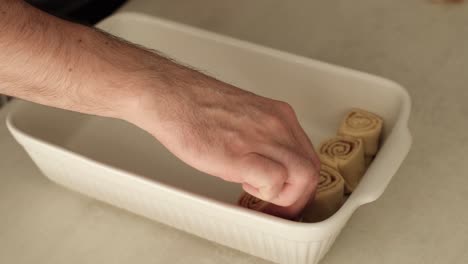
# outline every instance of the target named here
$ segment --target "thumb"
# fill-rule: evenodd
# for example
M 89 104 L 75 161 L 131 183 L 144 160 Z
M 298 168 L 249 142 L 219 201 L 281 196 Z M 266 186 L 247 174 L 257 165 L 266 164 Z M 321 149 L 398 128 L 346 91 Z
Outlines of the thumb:
M 249 153 L 240 159 L 237 170 L 239 173 L 244 191 L 256 197 L 266 201 L 270 201 L 278 196 L 284 186 L 287 176 L 287 169 L 281 164 L 267 157 L 257 153 Z

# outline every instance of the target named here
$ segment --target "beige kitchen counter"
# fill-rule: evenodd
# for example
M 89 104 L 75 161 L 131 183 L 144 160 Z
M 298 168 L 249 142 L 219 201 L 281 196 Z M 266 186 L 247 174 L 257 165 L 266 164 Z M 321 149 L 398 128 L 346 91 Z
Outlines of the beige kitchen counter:
M 123 9 L 145 12 L 287 51 L 379 75 L 395 80 L 407 88 L 414 100 L 410 126 L 415 141 L 408 157 L 382 197 L 376 202 L 360 208 L 351 219 L 322 263 L 331 264 L 460 263 L 468 263 L 468 209 L 468 132 L 468 3 L 457 5 L 437 5 L 425 0 L 412 1 L 374 0 L 353 1 L 345 0 L 330 1 L 214 0 L 133 0 Z M 141 263 L 164 263 L 219 264 L 225 263 L 264 264 L 269 262 L 217 245 L 75 193 L 48 181 L 9 134 L 4 123 L 7 108 L 0 113 L 0 263 Z

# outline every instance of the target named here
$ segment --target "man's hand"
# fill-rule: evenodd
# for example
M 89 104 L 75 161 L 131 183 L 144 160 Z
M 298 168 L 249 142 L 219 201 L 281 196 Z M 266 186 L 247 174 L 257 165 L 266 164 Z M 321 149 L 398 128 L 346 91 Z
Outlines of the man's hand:
M 166 67 L 166 72 L 172 72 L 171 86 L 161 93 L 161 87 L 150 88 L 153 84 L 149 82 L 147 91 L 141 95 L 139 102 L 133 111 L 126 119 L 151 133 L 173 153 L 188 164 L 200 170 L 228 181 L 241 183 L 245 191 L 264 200 L 283 206 L 289 206 L 296 202 L 300 208 L 306 204 L 315 189 L 318 178 L 319 163 L 310 140 L 301 127 L 292 108 L 286 103 L 265 98 L 229 85 L 192 70 L 176 65 Z
M 173 153 L 194 168 L 229 181 L 240 183 L 248 193 L 286 208 L 280 207 L 272 213 L 279 215 L 291 215 L 304 207 L 313 194 L 318 180 L 319 162 L 314 152 L 312 145 L 300 125 L 293 110 L 288 104 L 252 94 L 175 63 L 157 54 L 109 36 L 96 30 L 57 19 L 47 15 L 18 0 L 4 0 L 0 8 L 0 92 L 46 105 L 92 114 L 123 119 L 140 127 L 153 135 Z

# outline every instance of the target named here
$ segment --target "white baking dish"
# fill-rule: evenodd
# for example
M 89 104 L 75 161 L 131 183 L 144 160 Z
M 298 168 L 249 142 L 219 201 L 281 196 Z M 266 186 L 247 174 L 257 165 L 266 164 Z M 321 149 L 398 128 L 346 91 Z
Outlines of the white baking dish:
M 397 84 L 378 77 L 282 52 L 211 33 L 199 29 L 135 13 L 120 13 L 100 23 L 100 28 L 128 40 L 159 51 L 225 81 L 262 95 L 287 101 L 294 107 L 305 129 L 315 144 L 327 137 L 334 135 L 341 119 L 347 110 L 353 107 L 359 107 L 379 114 L 385 119 L 385 128 L 382 148 L 356 190 L 337 213 L 321 223 L 298 223 L 236 207 L 235 202 L 241 190 L 239 186 L 225 182 L 199 172 L 185 165 L 174 157 L 152 137 L 135 127 L 121 121 L 79 114 L 23 102 L 10 115 L 7 122 L 11 132 L 47 177 L 67 187 L 117 206 L 199 236 L 265 259 L 284 264 L 294 264 L 317 263 L 328 250 L 352 214 L 359 206 L 376 200 L 382 193 L 404 159 L 411 145 L 411 139 L 407 126 L 410 110 L 409 94 Z

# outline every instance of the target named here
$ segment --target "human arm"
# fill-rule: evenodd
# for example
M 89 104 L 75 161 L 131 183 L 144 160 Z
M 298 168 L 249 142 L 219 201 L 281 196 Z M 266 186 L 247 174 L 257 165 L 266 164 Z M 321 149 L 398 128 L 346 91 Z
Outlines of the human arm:
M 241 183 L 247 192 L 282 206 L 292 205 L 302 207 L 312 195 L 317 181 L 318 162 L 311 143 L 301 127 L 291 107 L 285 103 L 258 96 L 177 64 L 167 58 L 112 37 L 93 29 L 61 20 L 42 13 L 21 1 L 5 0 L 0 9 L 0 92 L 43 104 L 80 112 L 122 119 L 132 123 L 149 132 L 179 158 L 197 169 L 226 180 Z

